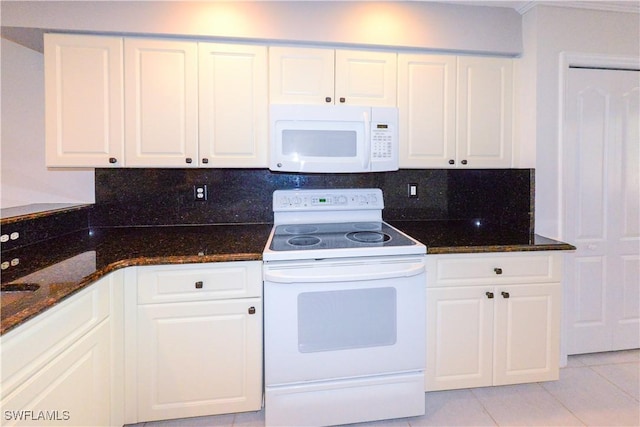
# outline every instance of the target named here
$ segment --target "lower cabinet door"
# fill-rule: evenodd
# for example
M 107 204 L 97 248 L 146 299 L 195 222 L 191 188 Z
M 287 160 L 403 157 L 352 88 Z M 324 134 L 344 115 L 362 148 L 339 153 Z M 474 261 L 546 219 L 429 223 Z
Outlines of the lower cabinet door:
M 447 288 L 427 288 L 427 355 L 425 375 L 425 391 L 445 390 L 460 388 L 477 387 L 491 385 L 492 379 L 492 348 L 494 299 L 489 298 L 484 287 L 451 287 Z
M 104 321 L 64 351 L 32 376 L 2 400 L 2 426 L 10 426 L 108 426 L 113 425 L 110 420 L 110 327 L 108 319 Z
M 559 373 L 560 313 L 561 290 L 559 282 L 549 284 L 519 285 L 496 287 L 495 298 L 495 324 L 494 385 L 499 385 L 543 381 L 558 380 Z
M 137 350 L 138 368 L 138 422 L 257 410 L 262 406 L 262 309 L 260 297 L 243 299 L 142 305 L 138 307 L 138 345 Z

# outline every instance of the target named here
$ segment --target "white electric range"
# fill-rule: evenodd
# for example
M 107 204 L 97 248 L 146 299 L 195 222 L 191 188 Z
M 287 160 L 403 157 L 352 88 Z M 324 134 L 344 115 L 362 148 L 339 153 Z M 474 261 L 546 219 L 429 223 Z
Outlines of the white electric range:
M 323 426 L 420 415 L 424 414 L 425 320 L 425 246 L 382 221 L 383 195 L 380 189 L 344 189 L 340 190 L 278 190 L 273 195 L 274 227 L 264 251 L 265 421 L 267 426 Z

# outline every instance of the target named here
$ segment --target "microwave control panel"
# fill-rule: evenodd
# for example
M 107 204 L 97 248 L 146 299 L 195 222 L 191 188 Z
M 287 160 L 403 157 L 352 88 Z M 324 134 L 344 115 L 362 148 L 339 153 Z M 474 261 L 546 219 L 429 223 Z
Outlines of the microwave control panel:
M 372 160 L 385 159 L 391 159 L 393 156 L 393 151 L 394 141 L 392 129 L 390 128 L 389 124 L 383 123 L 372 123 L 371 129 L 372 155 Z

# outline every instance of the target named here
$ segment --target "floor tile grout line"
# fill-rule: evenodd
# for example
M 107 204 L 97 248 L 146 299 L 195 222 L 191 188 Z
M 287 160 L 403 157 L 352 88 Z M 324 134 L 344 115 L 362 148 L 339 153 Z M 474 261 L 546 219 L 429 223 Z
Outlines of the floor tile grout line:
M 590 366 L 589 365 L 589 369 L 597 375 L 602 378 L 617 389 L 633 400 L 640 403 L 640 400 L 638 399 L 634 396 L 630 394 L 608 378 L 594 369 Z M 616 363 L 612 364 L 609 365 L 615 365 L 624 364 L 622 363 Z M 630 363 L 637 363 L 635 362 L 627 362 Z M 604 366 L 602 365 L 594 365 L 597 366 Z
M 582 419 L 579 415 L 575 413 L 549 390 L 545 387 L 545 382 L 540 382 L 537 384 L 540 384 L 544 391 L 550 395 L 552 399 L 553 399 L 562 407 L 566 410 L 578 420 L 582 425 L 583 426 L 588 426 L 587 422 Z M 578 367 L 581 368 L 588 368 L 588 366 L 584 366 L 582 367 Z M 560 379 L 559 379 L 555 381 L 560 381 Z
M 494 423 L 495 426 L 500 427 L 500 425 L 488 409 L 489 408 L 486 408 L 481 399 L 477 396 L 475 390 L 478 388 L 472 388 L 470 389 L 471 393 L 478 402 L 482 408 L 484 413 L 486 413 L 491 419 Z

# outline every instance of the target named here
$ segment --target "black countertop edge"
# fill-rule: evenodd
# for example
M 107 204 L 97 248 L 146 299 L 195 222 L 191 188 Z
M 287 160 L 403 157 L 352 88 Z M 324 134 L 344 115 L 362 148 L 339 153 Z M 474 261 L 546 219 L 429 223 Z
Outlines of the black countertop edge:
M 5 225 L 23 221 L 36 219 L 68 212 L 93 208 L 94 204 L 80 204 L 46 203 L 42 203 L 38 204 L 33 204 L 8 208 L 4 208 L 0 209 L 0 225 Z
M 508 252 L 520 252 L 543 251 L 572 251 L 576 249 L 575 246 L 559 241 L 554 241 L 543 236 L 535 235 L 535 239 L 543 239 L 553 241 L 548 243 L 528 244 L 498 245 L 476 246 L 427 247 L 427 255 L 446 254 L 485 253 Z

